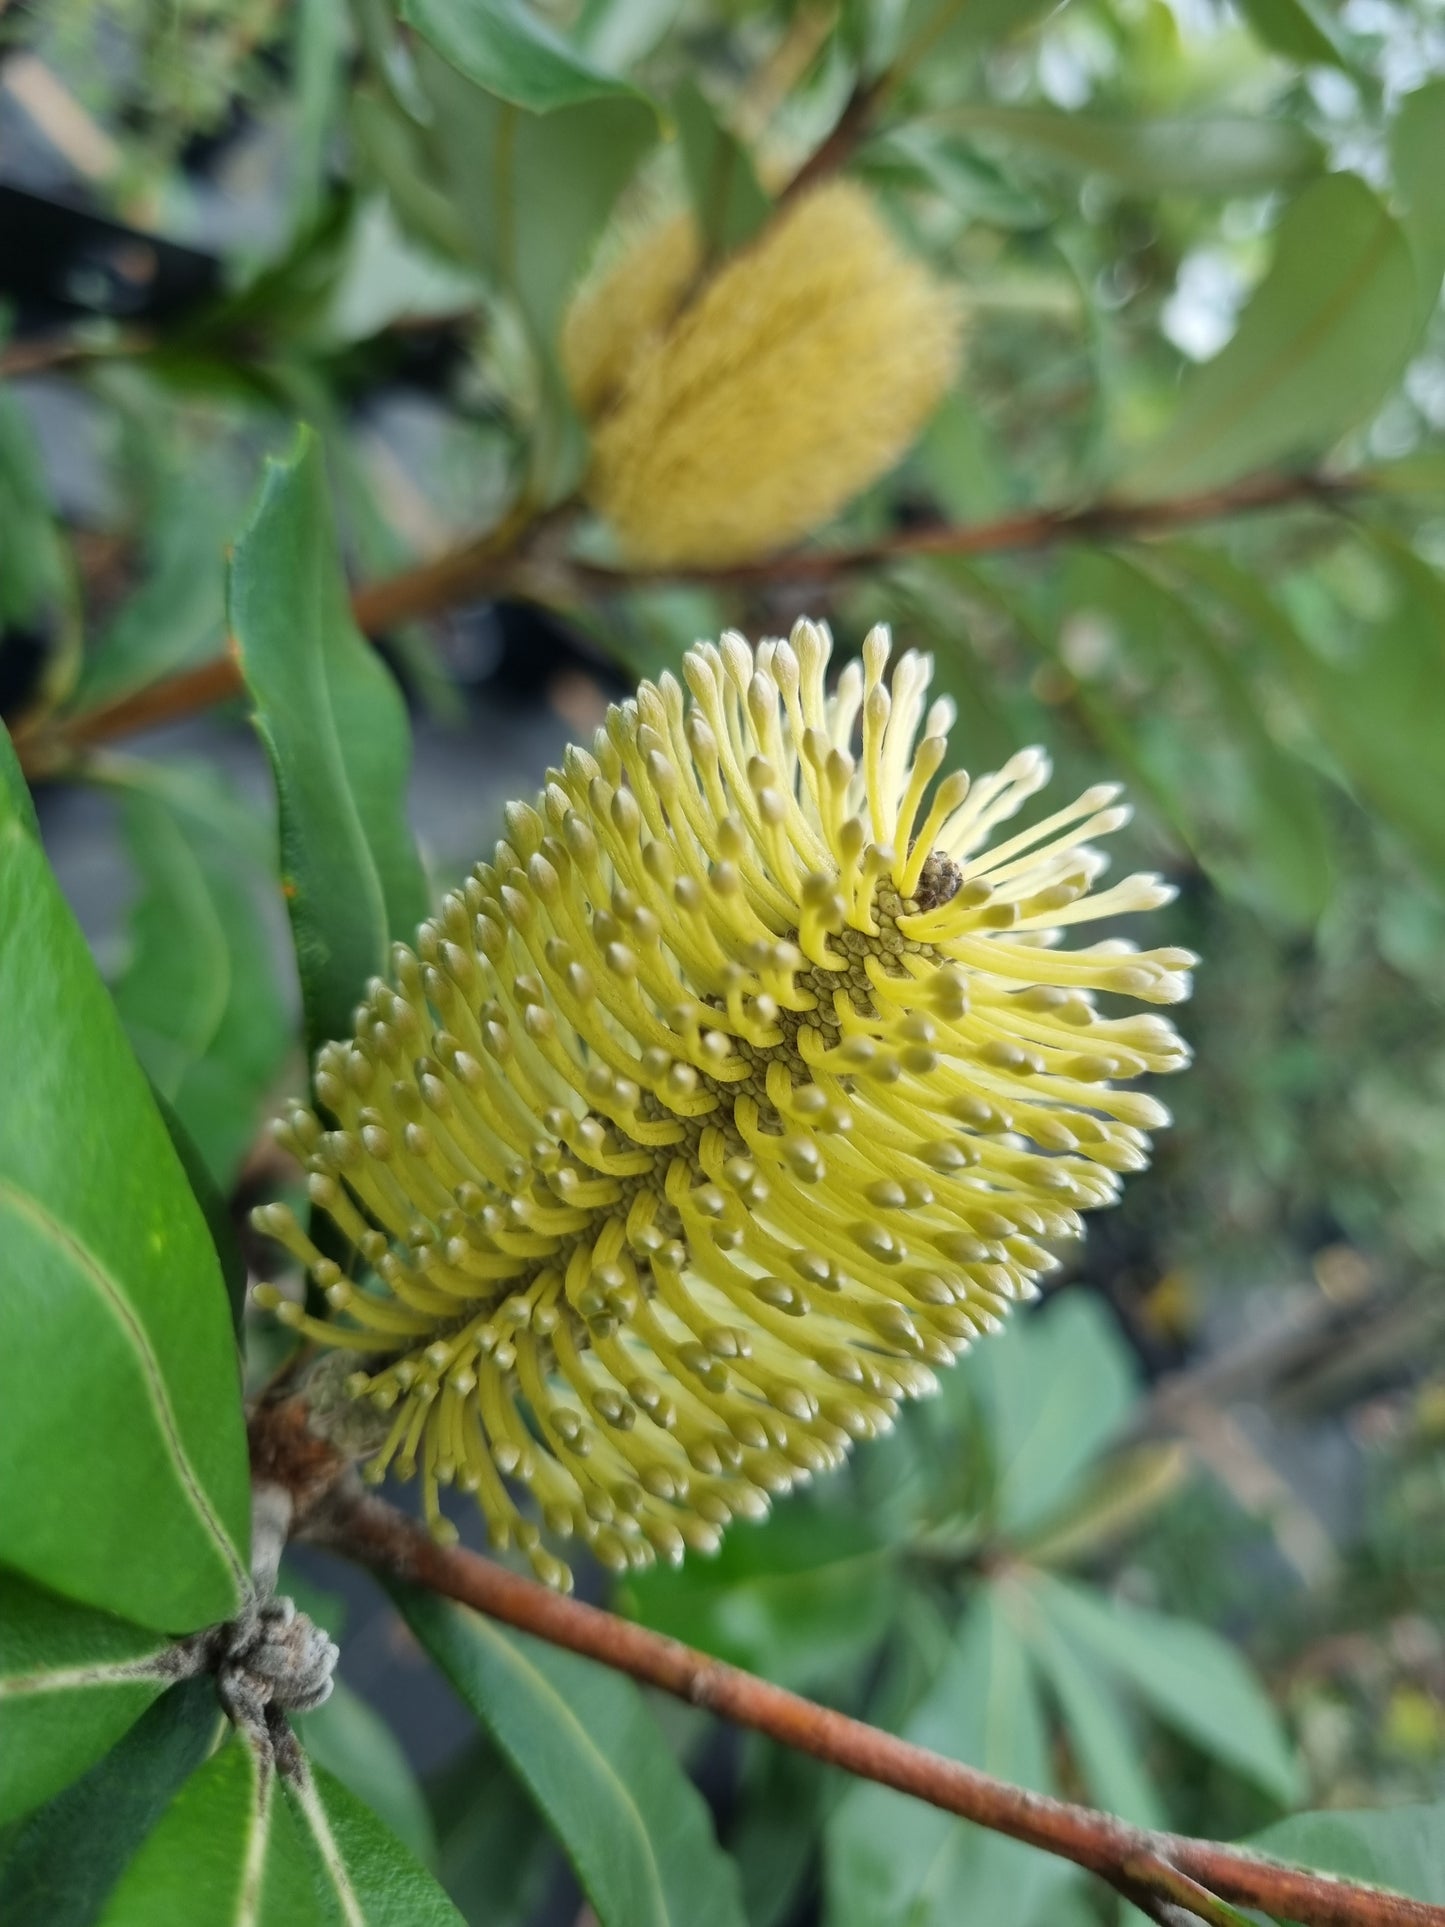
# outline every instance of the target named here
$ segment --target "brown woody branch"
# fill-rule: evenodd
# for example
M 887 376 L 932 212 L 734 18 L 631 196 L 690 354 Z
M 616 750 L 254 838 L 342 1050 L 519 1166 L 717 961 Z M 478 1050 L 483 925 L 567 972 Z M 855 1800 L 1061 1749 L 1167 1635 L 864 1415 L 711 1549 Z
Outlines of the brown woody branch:
M 405 622 L 502 594 L 563 604 L 678 582 L 735 590 L 829 584 L 889 563 L 930 556 L 978 556 L 1045 549 L 1073 541 L 1103 541 L 1165 533 L 1199 523 L 1305 504 L 1338 506 L 1371 487 L 1367 476 L 1336 478 L 1307 473 L 1254 476 L 1229 487 L 1155 502 L 1106 501 L 1071 509 L 1032 510 L 985 522 L 908 529 L 865 544 L 808 549 L 743 565 L 646 570 L 612 569 L 555 556 L 538 557 L 539 535 L 556 530 L 559 513 L 528 522 L 519 511 L 497 530 L 357 591 L 352 612 L 363 632 L 377 637 Z M 184 718 L 242 693 L 239 667 L 230 655 L 172 675 L 114 703 L 18 734 L 16 746 L 28 775 L 39 778 L 65 765 L 79 749 Z
M 1137 1828 L 1107 1814 L 1027 1791 L 827 1708 L 637 1624 L 554 1592 L 467 1550 L 442 1547 L 405 1515 L 342 1482 L 313 1511 L 302 1536 L 382 1573 L 424 1587 L 542 1639 L 587 1657 L 856 1776 L 876 1782 L 1079 1865 L 1132 1899 L 1147 1897 L 1185 1907 L 1206 1922 L 1228 1920 L 1226 1905 L 1254 1907 L 1303 1927 L 1445 1927 L 1445 1909 L 1323 1874 L 1301 1870 L 1215 1842 Z

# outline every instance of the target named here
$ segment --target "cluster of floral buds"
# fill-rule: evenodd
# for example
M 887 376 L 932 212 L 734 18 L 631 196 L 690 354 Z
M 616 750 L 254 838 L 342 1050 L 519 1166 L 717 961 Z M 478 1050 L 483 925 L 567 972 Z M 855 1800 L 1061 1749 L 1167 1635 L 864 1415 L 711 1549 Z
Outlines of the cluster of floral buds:
M 371 1475 L 420 1473 L 431 1529 L 450 1538 L 437 1490 L 451 1484 L 476 1495 L 495 1543 L 522 1547 L 543 1580 L 565 1586 L 570 1574 L 545 1541 L 578 1535 L 615 1570 L 716 1547 L 721 1530 L 891 1426 L 897 1410 L 1055 1264 L 1048 1242 L 1080 1232 L 1080 1211 L 1109 1203 L 1168 1115 L 1154 1098 L 1118 1082 L 1181 1066 L 1185 1047 L 1160 1014 L 1100 1015 L 1095 993 L 1169 1005 L 1187 995 L 1190 953 L 1111 940 L 1059 948 L 1068 926 L 1163 904 L 1170 889 L 1144 874 L 1091 894 L 1105 861 L 1092 842 L 1126 820 L 1111 785 L 993 841 L 1049 775 L 1037 749 L 980 778 L 942 776 L 953 704 L 927 699 L 931 663 L 874 631 L 828 693 L 829 633 L 803 621 L 788 640 L 697 646 L 671 674 L 611 711 L 591 751 L 571 748 L 535 805 L 509 808 L 506 838 L 370 988 L 353 1036 L 318 1053 L 314 1110 L 296 1106 L 280 1130 L 357 1259 L 349 1277 L 280 1205 L 257 1221 L 304 1263 L 336 1315 L 320 1321 L 267 1291 L 285 1322 L 358 1356 L 348 1391 L 391 1417 Z

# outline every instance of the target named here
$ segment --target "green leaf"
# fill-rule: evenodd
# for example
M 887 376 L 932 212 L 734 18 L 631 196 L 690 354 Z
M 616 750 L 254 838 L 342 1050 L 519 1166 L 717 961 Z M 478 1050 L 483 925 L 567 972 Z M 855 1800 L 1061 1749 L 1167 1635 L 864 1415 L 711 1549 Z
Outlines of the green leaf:
M 225 1286 L 235 1340 L 240 1346 L 249 1273 L 229 1206 L 195 1144 L 169 1102 L 151 1085 L 152 1094 L 193 1195 L 205 1218 Z
M 1202 752 L 1193 718 L 1169 735 L 1156 725 L 1153 741 L 1141 744 L 1141 758 L 1151 771 L 1151 785 L 1166 801 L 1173 822 L 1221 887 L 1274 920 L 1303 925 L 1315 923 L 1331 898 L 1334 876 L 1330 837 L 1315 774 L 1271 736 L 1262 719 L 1259 694 L 1234 651 L 1224 646 L 1188 596 L 1121 556 L 1090 558 L 1090 579 L 1109 590 L 1107 611 L 1127 629 L 1136 651 L 1153 661 L 1160 690 L 1177 683 L 1181 665 L 1195 665 L 1214 700 L 1222 723 L 1219 762 Z M 1160 544 L 1147 550 L 1149 563 L 1162 562 L 1189 573 L 1194 551 L 1190 544 Z
M 67 1601 L 0 1569 L 0 1825 L 46 1801 L 80 1775 L 126 1731 L 161 1693 L 166 1683 L 162 1673 L 145 1671 L 145 1662 L 165 1649 L 164 1638 L 116 1618 Z
M 646 57 L 663 38 L 681 10 L 681 0 L 584 0 L 575 31 L 575 41 L 592 62 L 618 74 Z
M 1308 1813 L 1288 1817 L 1241 1843 L 1248 1848 L 1286 1862 L 1378 1886 L 1436 1905 L 1445 1904 L 1445 1806 L 1414 1805 L 1374 1811 L 1335 1811 Z
M 1011 1927 L 1033 1927 L 1072 1870 L 1037 1851 L 879 1786 L 860 1783 L 841 1800 L 826 1830 L 826 1874 L 829 1927 L 879 1927 L 879 1923 L 908 1923 L 908 1927 L 956 1927 L 956 1922 L 1009 1922 Z M 1027 1654 L 998 1598 L 985 1589 L 970 1607 L 943 1673 L 904 1729 L 905 1738 L 1034 1790 L 1049 1791 L 1048 1738 Z
M 1194 192 L 1219 198 L 1258 193 L 1302 180 L 1318 171 L 1322 158 L 1320 146 L 1299 124 L 1242 116 L 1186 117 L 1130 120 L 994 102 L 969 102 L 924 117 L 924 125 L 941 124 L 1076 170 L 1106 175 L 1146 193 Z
M 18 794 L 12 766 L 0 793 L 0 1063 L 26 1103 L 0 1106 L 0 1396 L 7 1420 L 0 1432 L 0 1559 L 57 1592 L 149 1627 L 183 1632 L 233 1614 L 246 1581 L 249 1486 L 238 1369 L 223 1283 L 209 1233 L 77 924 L 63 900 Z M 0 766 L 14 761 L 8 740 L 0 730 Z
M 102 1915 L 100 1927 L 324 1927 L 338 1927 L 347 1919 L 325 1888 L 315 1848 L 282 1791 L 275 1772 L 262 1769 L 252 1748 L 237 1733 L 186 1782 L 121 1878 Z
M 1010 1601 L 1017 1601 L 1015 1620 L 1026 1640 L 1032 1657 L 1055 1697 L 1072 1752 L 1094 1804 L 1132 1823 L 1147 1828 L 1162 1828 L 1168 1823 L 1157 1791 L 1146 1772 L 1127 1717 L 1116 1696 L 1049 1618 L 1047 1593 L 1037 1593 L 1027 1577 L 1007 1590 Z
M 348 1927 L 460 1927 L 462 1917 L 437 1883 L 362 1801 L 323 1767 L 299 1787 L 286 1786 L 287 1802 L 309 1828 L 321 1862 L 327 1901 L 334 1906 L 334 1918 Z
M 500 287 L 514 294 L 540 349 L 550 350 L 564 306 L 621 191 L 660 134 L 656 113 L 637 97 L 590 99 L 541 120 L 478 88 L 456 70 L 422 53 L 417 66 L 435 115 L 434 135 L 456 203 L 465 218 L 473 256 Z
M 741 246 L 765 224 L 771 212 L 771 201 L 759 182 L 752 159 L 745 145 L 723 124 L 703 92 L 689 79 L 678 89 L 673 102 L 689 196 L 704 247 L 704 259 L 712 260 Z
M 1126 1419 L 1138 1395 L 1137 1377 L 1129 1354 L 1108 1312 L 1096 1298 L 1078 1290 L 1060 1296 L 1038 1315 L 1013 1322 L 1005 1333 L 980 1349 L 969 1369 L 980 1374 L 991 1415 L 995 1457 L 996 1521 L 1013 1535 L 1035 1526 L 1056 1509 Z
M 291 1721 L 312 1763 L 321 1766 L 378 1816 L 420 1863 L 431 1864 L 437 1847 L 426 1803 L 403 1748 L 386 1722 L 356 1693 L 336 1679 L 331 1695 L 322 1706 Z
M 236 545 L 230 580 L 231 628 L 275 779 L 279 803 L 282 871 L 301 978 L 309 1046 L 347 1035 L 367 980 L 383 969 L 389 939 L 409 939 L 427 912 L 427 889 L 404 811 L 411 745 L 404 704 L 390 673 L 350 620 L 319 443 L 305 430 L 290 461 L 271 462 L 255 514 Z
M 510 1761 L 555 1833 L 603 1927 L 743 1927 L 736 1870 L 717 1845 L 705 1805 L 669 1751 L 634 1684 L 615 1672 L 523 1636 L 505 1632 L 489 1621 L 429 1595 L 396 1586 L 393 1593 L 409 1625 Z
M 212 1678 L 201 1676 L 173 1687 L 149 1708 L 116 1745 L 83 1776 L 11 1832 L 0 1860 L 0 1917 L 8 1927 L 92 1927 L 104 1901 L 177 1792 L 210 1752 L 222 1720 Z
M 61 593 L 66 570 L 60 540 L 47 494 L 41 457 L 25 414 L 9 393 L 0 392 L 0 632 L 12 625 L 31 625 L 43 619 L 50 601 Z
M 261 1105 L 270 1093 L 290 1045 L 290 1026 L 274 977 L 267 931 L 257 914 L 252 881 L 225 840 L 154 793 L 131 791 L 123 802 L 123 827 L 142 888 L 131 916 L 131 955 L 113 987 L 117 1007 L 141 1063 L 199 1151 L 216 1183 L 229 1189 L 254 1136 Z
M 145 575 L 89 649 L 68 707 L 77 712 L 112 702 L 180 667 L 219 654 L 224 640 L 224 549 L 234 530 L 237 502 L 223 468 L 218 475 L 214 464 L 208 467 L 208 486 L 197 488 L 193 470 L 182 465 L 159 482 L 145 535 Z
M 469 1746 L 428 1782 L 428 1794 L 439 1837 L 437 1869 L 449 1894 L 468 1918 L 487 1922 L 487 1927 L 526 1927 L 536 1916 L 555 1868 L 553 1844 L 528 1794 L 488 1736 L 478 1730 Z
M 1436 80 L 1403 98 L 1391 128 L 1390 149 L 1395 186 L 1402 205 L 1401 223 L 1414 257 L 1417 274 L 1420 324 L 1427 323 L 1439 300 L 1445 268 L 1445 170 L 1440 161 L 1445 149 L 1445 80 Z
M 1253 578 L 1216 552 L 1192 548 L 1186 552 L 1189 571 L 1231 607 L 1275 652 L 1322 737 L 1362 800 L 1400 835 L 1420 863 L 1445 885 L 1445 820 L 1429 784 L 1421 784 L 1419 771 L 1432 767 L 1445 734 L 1445 581 L 1407 549 L 1379 535 L 1378 541 L 1394 575 L 1395 604 L 1387 619 L 1358 640 L 1353 653 L 1328 660 L 1308 644 L 1282 609 Z
M 1030 1589 L 1056 1630 L 1130 1687 L 1166 1724 L 1285 1804 L 1297 1800 L 1301 1783 L 1298 1767 L 1272 1705 L 1233 1646 L 1204 1627 L 1135 1607 L 1059 1578 L 1037 1574 Z
M 1343 50 L 1338 32 L 1316 0 L 1239 0 L 1240 11 L 1262 43 L 1291 62 L 1301 65 L 1332 65 L 1350 72 L 1350 63 Z
M 817 1686 L 858 1665 L 881 1640 L 897 1605 L 897 1575 L 877 1527 L 849 1512 L 826 1510 L 799 1498 L 780 1506 L 764 1524 L 735 1523 L 715 1558 L 628 1576 L 617 1592 L 619 1608 L 655 1629 L 781 1683 L 800 1687 Z
M 541 114 L 601 98 L 620 96 L 642 98 L 629 82 L 584 58 L 520 0 L 489 0 L 481 7 L 469 0 L 402 0 L 401 15 L 453 66 L 477 86 L 518 108 Z
M 1418 288 L 1411 250 L 1399 226 L 1357 177 L 1333 173 L 1310 185 L 1292 203 L 1278 227 L 1272 266 L 1246 307 L 1234 336 L 1217 357 L 1186 375 L 1170 421 L 1156 440 L 1125 459 L 1113 492 L 1141 499 L 1212 488 L 1252 470 L 1319 455 L 1378 405 L 1400 378 L 1418 335 Z

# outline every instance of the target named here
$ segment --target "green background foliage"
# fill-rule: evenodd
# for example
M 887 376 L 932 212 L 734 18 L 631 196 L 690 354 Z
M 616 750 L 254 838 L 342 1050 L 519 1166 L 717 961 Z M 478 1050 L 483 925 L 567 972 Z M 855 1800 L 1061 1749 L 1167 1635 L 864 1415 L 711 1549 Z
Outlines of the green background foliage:
M 8 104 L 33 151 L 120 228 L 212 256 L 210 290 L 132 317 L 82 275 L 0 321 L 0 1450 L 0 1915 L 7 1923 L 445 1921 L 543 1927 L 590 1905 L 602 1927 L 1070 1926 L 1140 1918 L 1061 1862 L 648 1697 L 628 1680 L 412 1591 L 386 1599 L 318 1566 L 284 1582 L 343 1643 L 342 1685 L 296 1727 L 316 1770 L 310 1796 L 265 1781 L 203 1680 L 145 1670 L 167 1643 L 235 1612 L 250 1543 L 242 1400 L 282 1360 L 281 1336 L 241 1299 L 276 1262 L 245 1234 L 246 1207 L 295 1186 L 262 1125 L 449 879 L 611 696 L 731 623 L 756 636 L 825 615 L 847 653 L 874 619 L 933 652 L 973 768 L 1040 741 L 1076 785 L 1123 776 L 1138 810 L 1130 852 L 1182 886 L 1155 926 L 1205 956 L 1177 1125 L 1041 1306 L 983 1345 L 885 1442 L 684 1568 L 627 1576 L 606 1602 L 651 1627 L 1021 1784 L 1445 1901 L 1445 1320 L 1443 1314 L 1445 747 L 1445 40 L 1426 0 L 1197 0 L 788 5 L 786 0 L 354 0 L 66 3 L 4 23 Z M 588 449 L 559 368 L 558 328 L 578 283 L 660 215 L 690 208 L 712 261 L 748 245 L 789 180 L 851 110 L 837 162 L 870 187 L 904 241 L 957 286 L 968 329 L 963 371 L 912 455 L 807 546 L 873 559 L 794 580 L 784 562 L 743 584 L 631 576 L 578 495 Z M 348 592 L 536 524 L 532 564 L 359 627 Z M 219 664 L 220 710 L 178 733 L 127 738 L 166 679 Z M 472 673 L 465 607 L 501 590 L 533 612 L 493 681 Z M 74 110 L 62 125 L 36 113 L 36 64 Z M 111 854 L 74 864 L 76 807 Z M 93 878 L 109 862 L 125 879 L 106 921 Z

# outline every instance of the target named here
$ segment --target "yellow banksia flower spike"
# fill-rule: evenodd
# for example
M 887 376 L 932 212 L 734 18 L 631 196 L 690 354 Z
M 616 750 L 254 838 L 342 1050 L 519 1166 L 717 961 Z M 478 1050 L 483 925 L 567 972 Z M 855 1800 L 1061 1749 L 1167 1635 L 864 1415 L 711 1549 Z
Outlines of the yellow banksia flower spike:
M 959 360 L 960 314 L 956 295 L 899 246 L 867 191 L 855 183 L 835 180 L 786 206 L 755 239 L 696 287 L 703 265 L 697 230 L 686 216 L 663 224 L 625 251 L 614 269 L 575 301 L 562 333 L 564 366 L 593 443 L 587 492 L 631 561 L 653 567 L 733 563 L 786 548 L 826 521 L 901 459 L 949 389 Z
M 308 1169 L 310 1193 L 356 1248 L 360 1276 L 347 1278 L 280 1205 L 257 1219 L 307 1266 L 337 1315 L 322 1321 L 266 1292 L 286 1322 L 359 1358 L 348 1391 L 391 1416 L 372 1474 L 420 1472 L 431 1527 L 447 1538 L 439 1487 L 475 1492 L 495 1543 L 520 1545 L 543 1580 L 566 1585 L 569 1572 L 543 1540 L 577 1535 L 616 1570 L 716 1547 L 721 1531 L 892 1425 L 899 1409 L 1057 1263 L 1047 1243 L 1081 1232 L 1080 1211 L 1109 1203 L 1167 1113 L 1121 1080 L 1180 1067 L 1187 1053 L 1160 1014 L 1100 1015 L 1096 992 L 1167 1005 L 1187 995 L 1191 954 L 1113 940 L 1060 948 L 1070 925 L 1161 905 L 1172 891 L 1147 874 L 1092 892 L 1105 862 L 1093 842 L 1126 820 L 1113 785 L 1094 789 L 1017 834 L 998 834 L 1049 776 L 1037 749 L 976 780 L 942 772 L 953 704 L 928 700 L 929 658 L 904 652 L 888 674 L 888 633 L 876 629 L 827 694 L 828 631 L 802 621 L 788 641 L 706 644 L 610 713 L 591 750 L 570 748 L 535 805 L 509 807 L 506 838 L 370 987 L 353 1036 L 318 1053 L 315 1111 L 295 1106 L 279 1133 Z

